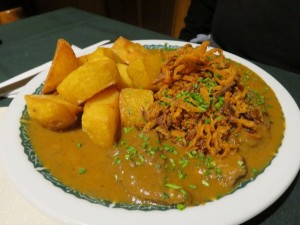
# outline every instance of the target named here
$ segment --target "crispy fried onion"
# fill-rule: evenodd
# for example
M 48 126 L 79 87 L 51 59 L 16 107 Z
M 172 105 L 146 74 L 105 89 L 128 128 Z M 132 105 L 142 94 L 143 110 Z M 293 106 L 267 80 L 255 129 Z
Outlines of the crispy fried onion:
M 241 84 L 239 75 L 233 63 L 229 60 L 225 58 L 221 49 L 215 48 L 207 50 L 209 42 L 204 42 L 201 46 L 194 48 L 189 44 L 172 52 L 165 61 L 161 69 L 161 74 L 156 83 L 160 84 L 160 90 L 154 96 L 155 100 L 146 113 L 147 123 L 143 131 L 149 131 L 154 128 L 158 133 L 161 139 L 170 139 L 175 143 L 184 146 L 188 146 L 187 150 L 195 150 L 206 154 L 224 156 L 238 150 L 239 146 L 238 134 L 241 129 L 245 130 L 250 133 L 255 133 L 257 126 L 263 123 L 262 114 L 247 98 L 248 90 Z

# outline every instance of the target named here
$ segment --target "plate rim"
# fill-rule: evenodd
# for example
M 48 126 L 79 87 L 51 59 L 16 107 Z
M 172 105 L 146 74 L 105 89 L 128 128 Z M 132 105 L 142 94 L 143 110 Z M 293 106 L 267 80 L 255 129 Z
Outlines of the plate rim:
M 274 91 L 282 107 L 283 113 L 290 116 L 288 119 L 285 115 L 286 123 L 286 130 L 282 145 L 277 155 L 263 173 L 258 176 L 255 181 L 249 182 L 245 188 L 240 189 L 233 194 L 228 195 L 217 201 L 210 202 L 203 205 L 188 208 L 182 211 L 175 210 L 146 212 L 142 211 L 129 211 L 125 209 L 112 209 L 83 200 L 67 194 L 53 185 L 40 174 L 36 172 L 24 152 L 19 138 L 19 128 L 20 124 L 13 116 L 18 115 L 20 117 L 25 105 L 24 95 L 32 92 L 44 81 L 48 70 L 42 72 L 25 86 L 15 99 L 12 102 L 2 119 L 0 126 L 0 142 L 7 143 L 2 146 L 9 146 L 10 151 L 0 148 L 2 162 L 9 177 L 23 196 L 37 208 L 47 215 L 65 224 L 95 224 L 104 217 L 106 222 L 113 225 L 122 224 L 139 225 L 141 220 L 145 224 L 149 224 L 165 222 L 170 222 L 169 218 L 173 218 L 172 223 L 175 225 L 184 223 L 197 224 L 199 218 L 206 224 L 236 224 L 244 222 L 248 220 L 261 212 L 277 200 L 289 187 L 299 172 L 300 164 L 300 153 L 290 150 L 299 157 L 291 157 L 291 152 L 281 151 L 282 148 L 293 147 L 293 143 L 299 143 L 296 133 L 300 131 L 300 111 L 295 101 L 286 89 L 275 78 L 258 66 L 247 60 L 228 52 L 224 51 L 225 56 L 236 60 L 256 72 Z M 275 182 L 274 177 L 267 177 L 273 174 L 272 168 L 275 168 L 292 159 L 292 168 L 288 175 L 282 170 L 276 175 L 285 177 L 284 184 L 274 186 L 271 192 L 267 190 L 265 182 Z M 133 41 L 145 45 L 163 45 L 167 43 L 174 45 L 181 46 L 188 43 L 183 41 L 162 40 L 154 39 L 152 40 L 135 40 Z M 21 177 L 25 174 L 30 176 L 31 181 L 37 182 L 38 188 L 35 185 L 28 183 L 28 177 Z M 209 212 L 218 210 L 218 218 Z M 24 167 L 21 168 L 13 167 L 9 164 L 19 165 L 18 163 Z M 249 188 L 255 196 L 247 196 Z M 259 200 L 264 199 L 264 201 L 259 203 L 259 208 L 255 199 Z M 11 135 L 4 137 L 8 130 Z M 247 202 L 240 203 L 239 199 L 243 199 Z M 135 220 L 130 220 L 131 216 L 136 216 Z M 247 209 L 242 208 L 246 203 L 248 205 Z M 277 95 L 276 90 L 280 90 L 280 95 Z M 239 214 L 233 218 L 227 215 L 234 215 Z M 17 126 L 17 137 L 14 133 Z M 103 46 L 109 48 L 112 44 Z M 66 202 L 60 203 L 61 198 Z M 86 54 L 90 52 L 82 52 L 82 54 Z M 35 195 L 31 193 L 34 189 Z M 292 122 L 290 117 L 294 117 Z

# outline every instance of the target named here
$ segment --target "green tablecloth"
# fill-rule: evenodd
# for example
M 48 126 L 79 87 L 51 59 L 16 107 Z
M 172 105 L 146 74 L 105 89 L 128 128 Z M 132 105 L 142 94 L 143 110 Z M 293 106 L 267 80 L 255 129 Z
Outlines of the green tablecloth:
M 0 26 L 0 39 L 2 42 L 0 46 L 0 82 L 12 77 L 25 71 L 51 60 L 53 56 L 56 44 L 58 38 L 63 38 L 67 40 L 72 44 L 76 45 L 81 48 L 86 47 L 99 41 L 105 39 L 115 40 L 120 35 L 132 40 L 143 39 L 175 39 L 171 37 L 102 17 L 71 8 L 67 8 L 61 10 L 55 11 L 21 20 L 17 22 Z M 296 225 L 300 224 L 300 181 L 298 176 L 290 187 L 281 198 L 266 210 L 254 218 L 244 224 L 246 225 L 254 224 L 269 225 Z M 296 74 L 258 63 L 256 64 L 267 71 L 283 84 L 293 97 L 300 107 L 300 74 Z M 0 106 L 6 106 L 10 103 L 11 99 L 0 99 Z
M 133 26 L 88 13 L 70 8 L 64 9 L 44 14 L 21 20 L 15 23 L 0 26 L 0 40 L 2 40 L 0 47 L 0 82 L 6 79 L 39 65 L 52 59 L 56 44 L 58 38 L 63 38 L 72 44 L 82 48 L 88 46 L 104 39 L 114 40 L 121 35 L 130 39 L 171 39 L 171 37 Z

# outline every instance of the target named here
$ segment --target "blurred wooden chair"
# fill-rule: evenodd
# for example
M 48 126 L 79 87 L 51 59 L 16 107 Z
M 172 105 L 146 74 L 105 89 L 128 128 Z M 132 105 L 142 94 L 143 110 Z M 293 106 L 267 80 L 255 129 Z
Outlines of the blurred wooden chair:
M 24 14 L 23 9 L 22 7 L 15 7 L 17 8 L 7 9 L 9 10 L 0 11 L 0 25 L 8 23 L 13 22 L 22 18 Z

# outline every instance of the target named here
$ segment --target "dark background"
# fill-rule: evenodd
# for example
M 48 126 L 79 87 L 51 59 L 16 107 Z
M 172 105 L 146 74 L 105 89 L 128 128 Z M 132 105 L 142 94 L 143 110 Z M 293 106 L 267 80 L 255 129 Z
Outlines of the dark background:
M 190 0 L 0 0 L 0 11 L 6 10 L 17 7 L 22 7 L 23 15 L 24 17 L 28 17 L 66 7 L 72 7 L 103 16 L 121 21 L 144 28 L 174 37 L 178 37 L 178 34 L 183 25 L 183 19 L 186 13 L 187 7 L 189 6 Z

